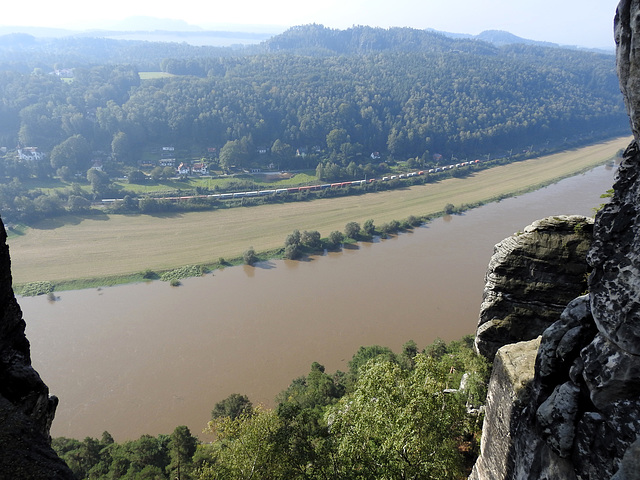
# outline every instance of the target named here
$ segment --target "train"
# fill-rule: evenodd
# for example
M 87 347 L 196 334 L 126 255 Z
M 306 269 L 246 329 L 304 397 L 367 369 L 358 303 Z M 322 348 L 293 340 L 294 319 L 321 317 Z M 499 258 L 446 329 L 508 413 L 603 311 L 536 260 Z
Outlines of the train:
M 352 186 L 361 186 L 379 181 L 385 182 L 396 179 L 402 179 L 442 172 L 448 170 L 478 164 L 481 160 L 476 160 L 424 170 L 420 170 L 404 174 L 384 176 L 379 180 L 374 178 L 350 181 L 304 186 L 275 189 L 259 190 L 240 192 L 186 196 L 160 197 L 152 198 L 155 200 L 172 201 L 176 202 L 194 199 L 210 199 L 225 200 L 252 197 L 277 196 L 277 195 L 297 193 L 308 191 L 320 191 L 330 189 L 346 188 Z M 103 199 L 100 203 L 104 205 L 110 205 L 117 201 L 117 199 Z

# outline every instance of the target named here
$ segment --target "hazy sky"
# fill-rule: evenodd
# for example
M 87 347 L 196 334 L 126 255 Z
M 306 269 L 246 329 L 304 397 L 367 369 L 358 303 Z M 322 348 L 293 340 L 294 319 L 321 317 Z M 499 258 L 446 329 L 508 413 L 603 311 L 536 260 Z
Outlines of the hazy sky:
M 93 2 L 82 0 L 41 0 L 21 1 L 12 0 L 4 2 L 0 16 L 0 26 L 10 25 L 64 27 L 96 27 L 100 22 L 122 20 L 128 17 L 140 15 L 184 20 L 192 24 L 202 26 L 224 23 L 259 25 L 265 24 L 288 26 L 317 23 L 334 28 L 347 28 L 354 25 L 367 25 L 384 27 L 405 26 L 423 29 L 428 28 L 452 32 L 476 34 L 489 29 L 506 30 L 521 37 L 558 43 L 591 47 L 613 47 L 612 23 L 618 0 L 454 0 L 347 0 L 214 0 L 207 2 L 199 0 L 116 0 Z

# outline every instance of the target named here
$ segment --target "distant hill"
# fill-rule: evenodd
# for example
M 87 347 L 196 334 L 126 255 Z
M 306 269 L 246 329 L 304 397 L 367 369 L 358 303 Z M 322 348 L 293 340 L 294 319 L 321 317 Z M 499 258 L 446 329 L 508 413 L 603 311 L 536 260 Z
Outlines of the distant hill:
M 455 39 L 437 32 L 410 28 L 396 27 L 387 29 L 367 26 L 356 26 L 345 30 L 331 29 L 317 23 L 293 27 L 281 34 L 273 37 L 263 43 L 262 47 L 268 52 L 285 51 L 301 54 L 323 54 L 327 55 L 340 54 L 361 54 L 388 51 L 403 52 L 444 52 L 455 51 L 479 54 L 492 54 L 493 47 L 486 43 L 463 38 Z
M 481 40 L 497 46 L 514 45 L 519 44 L 555 48 L 573 49 L 603 53 L 614 54 L 614 49 L 608 50 L 580 47 L 572 45 L 561 45 L 550 42 L 540 41 L 523 38 L 506 31 L 498 30 L 486 30 L 477 35 L 464 34 L 440 31 L 429 29 L 426 30 L 456 39 L 472 39 Z
M 268 52 L 285 51 L 301 54 L 359 54 L 388 51 L 403 52 L 461 52 L 475 54 L 489 54 L 493 51 L 492 47 L 501 47 L 513 45 L 520 45 L 551 48 L 559 48 L 613 54 L 613 50 L 609 51 L 581 48 L 573 46 L 562 46 L 554 43 L 531 40 L 522 38 L 505 31 L 490 30 L 474 35 L 445 32 L 428 29 L 424 30 L 409 28 L 393 27 L 388 29 L 366 26 L 356 26 L 345 30 L 331 29 L 318 24 L 310 24 L 291 28 L 281 34 L 274 36 L 264 42 L 263 46 Z

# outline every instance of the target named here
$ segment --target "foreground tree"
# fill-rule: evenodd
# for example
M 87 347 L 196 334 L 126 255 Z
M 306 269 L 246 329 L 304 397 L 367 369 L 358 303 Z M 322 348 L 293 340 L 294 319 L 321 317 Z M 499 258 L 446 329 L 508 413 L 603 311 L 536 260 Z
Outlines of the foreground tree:
M 178 480 L 192 479 L 190 474 L 193 466 L 192 458 L 196 451 L 198 443 L 197 438 L 193 436 L 187 426 L 178 426 L 171 435 L 168 446 L 171 462 L 167 468 L 170 473 L 170 478 Z
M 461 477 L 462 458 L 456 447 L 464 428 L 464 403 L 454 394 L 444 392 L 448 387 L 446 367 L 424 355 L 416 355 L 414 370 L 403 370 L 397 363 L 373 361 L 367 364 L 360 376 L 353 393 L 342 398 L 336 406 L 329 409 L 326 416 L 330 430 L 337 443 L 337 462 L 341 467 L 343 477 L 353 479 L 404 479 L 409 478 L 432 479 L 455 479 Z
M 250 413 L 253 409 L 252 403 L 246 395 L 242 395 L 237 393 L 233 393 L 226 398 L 215 405 L 211 413 L 211 419 L 213 420 L 224 417 L 229 417 L 233 420 L 244 413 Z
M 206 464 L 200 471 L 199 480 L 234 480 L 268 478 L 273 479 L 283 479 L 292 478 L 287 475 L 288 461 L 277 440 L 282 423 L 275 411 L 258 406 L 250 413 L 243 413 L 236 418 L 224 417 L 209 422 L 205 432 L 216 436 L 217 441 L 210 445 L 205 446 L 202 453 L 206 460 Z

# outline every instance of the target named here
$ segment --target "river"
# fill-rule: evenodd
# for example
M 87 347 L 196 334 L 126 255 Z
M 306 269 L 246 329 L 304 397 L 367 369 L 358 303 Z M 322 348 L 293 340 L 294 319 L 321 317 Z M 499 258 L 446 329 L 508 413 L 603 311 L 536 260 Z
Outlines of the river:
M 272 405 L 276 394 L 288 386 L 291 380 L 307 373 L 313 360 L 325 365 L 327 372 L 346 370 L 348 361 L 360 345 L 381 344 L 397 351 L 410 338 L 422 348 L 437 338 L 452 340 L 474 332 L 482 295 L 485 270 L 495 244 L 537 219 L 556 214 L 593 214 L 592 208 L 603 202 L 598 196 L 612 186 L 614 167 L 601 167 L 540 190 L 435 221 L 412 232 L 299 261 L 269 261 L 253 267 L 239 266 L 185 281 L 178 289 L 160 281 L 99 289 L 59 292 L 56 302 L 43 297 L 18 298 L 27 324 L 33 364 L 60 403 L 51 431 L 53 436 L 98 437 L 107 429 L 118 442 L 145 434 L 171 433 L 177 425 L 187 425 L 195 435 L 203 430 L 215 403 L 234 393 L 247 394 L 253 403 Z

